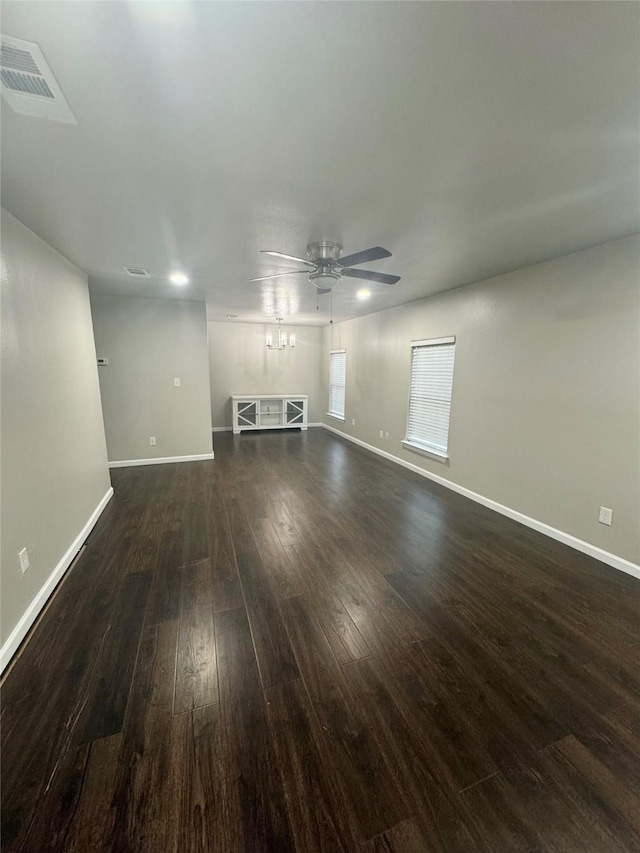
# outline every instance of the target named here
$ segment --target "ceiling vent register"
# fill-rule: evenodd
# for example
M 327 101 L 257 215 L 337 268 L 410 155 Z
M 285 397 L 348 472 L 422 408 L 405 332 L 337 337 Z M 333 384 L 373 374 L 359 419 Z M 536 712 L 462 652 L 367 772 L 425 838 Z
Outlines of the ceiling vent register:
M 37 44 L 2 35 L 0 45 L 0 79 L 2 96 L 15 112 L 24 115 L 75 125 L 77 122 L 41 50 Z
M 141 278 L 150 278 L 150 274 L 146 269 L 139 267 L 124 267 L 127 274 L 132 277 Z

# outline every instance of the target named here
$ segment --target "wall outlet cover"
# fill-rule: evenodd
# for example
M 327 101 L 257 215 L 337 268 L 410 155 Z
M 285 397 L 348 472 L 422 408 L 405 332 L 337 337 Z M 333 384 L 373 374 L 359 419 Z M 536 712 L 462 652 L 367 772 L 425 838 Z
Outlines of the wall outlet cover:
M 600 523 L 610 526 L 612 525 L 612 517 L 613 511 L 612 509 L 601 506 L 599 512 L 599 517 L 598 519 Z
M 27 548 L 25 547 L 18 554 L 20 562 L 20 566 L 22 573 L 25 573 L 30 566 L 29 556 L 28 555 Z
M 175 377 L 173 381 L 174 383 L 174 387 L 180 387 L 181 385 L 181 379 L 177 377 Z

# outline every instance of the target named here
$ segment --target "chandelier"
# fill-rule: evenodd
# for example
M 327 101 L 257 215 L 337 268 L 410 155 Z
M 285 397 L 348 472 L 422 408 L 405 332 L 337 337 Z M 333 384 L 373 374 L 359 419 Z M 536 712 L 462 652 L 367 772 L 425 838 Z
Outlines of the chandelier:
M 274 337 L 272 332 L 268 331 L 266 334 L 266 344 L 268 349 L 279 350 L 283 350 L 287 348 L 295 349 L 296 343 L 296 338 L 295 333 L 291 333 L 287 336 L 287 332 L 282 330 L 281 323 L 283 318 L 279 317 L 275 317 L 278 323 L 276 342 L 274 344 Z

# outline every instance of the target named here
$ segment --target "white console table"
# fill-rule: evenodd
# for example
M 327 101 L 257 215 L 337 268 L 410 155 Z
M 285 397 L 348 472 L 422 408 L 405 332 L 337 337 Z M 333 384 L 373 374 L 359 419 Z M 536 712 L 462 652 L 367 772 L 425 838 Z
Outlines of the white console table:
M 232 396 L 233 428 L 233 433 L 237 434 L 245 430 L 255 430 L 293 428 L 307 430 L 308 395 L 287 394 L 287 395 L 242 395 Z

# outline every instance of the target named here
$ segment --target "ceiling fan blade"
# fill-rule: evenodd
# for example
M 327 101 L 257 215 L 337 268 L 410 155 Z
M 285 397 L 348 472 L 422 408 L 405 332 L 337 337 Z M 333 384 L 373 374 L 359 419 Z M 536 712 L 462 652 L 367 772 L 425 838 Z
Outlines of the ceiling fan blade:
M 296 270 L 285 272 L 278 274 L 269 275 L 267 276 L 250 279 L 249 282 L 254 282 L 272 279 L 289 275 L 294 274 L 301 274 L 299 273 L 309 274 L 310 271 L 305 269 L 306 270 Z
M 312 261 L 283 253 L 275 251 L 265 250 L 260 250 L 262 254 L 267 254 L 273 256 L 304 263 L 313 267 L 317 266 Z
M 364 270 L 352 269 L 342 269 L 341 272 L 342 275 L 376 282 L 384 284 L 392 285 L 400 280 L 400 276 L 391 275 L 387 274 Z
M 339 258 L 338 262 L 340 266 L 346 267 L 380 259 L 390 257 L 391 253 L 387 250 L 378 246 L 340 258 Z

